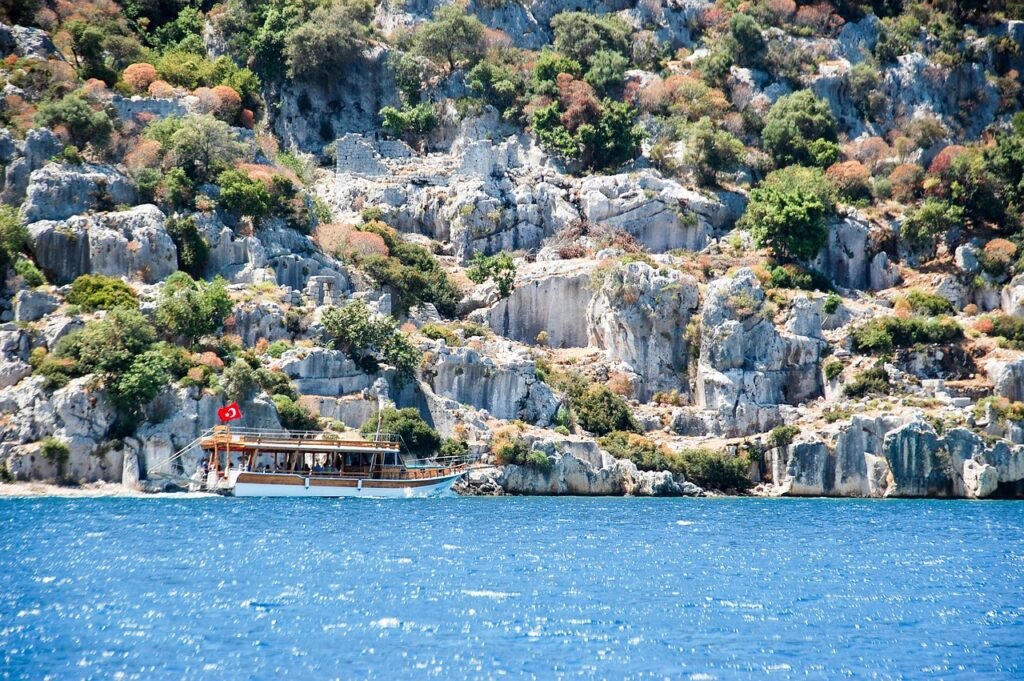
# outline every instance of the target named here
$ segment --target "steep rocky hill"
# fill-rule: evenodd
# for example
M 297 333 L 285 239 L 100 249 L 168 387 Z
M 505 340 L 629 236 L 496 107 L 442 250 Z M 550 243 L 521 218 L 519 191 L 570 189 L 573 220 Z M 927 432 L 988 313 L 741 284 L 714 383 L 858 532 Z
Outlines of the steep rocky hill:
M 676 495 L 716 489 L 778 495 L 1003 497 L 1024 495 L 1024 93 L 1024 9 L 1018 3 L 800 2 L 477 0 L 464 4 L 347 0 L 30 1 L 0 5 L 0 164 L 0 263 L 7 274 L 0 309 L 0 476 L 17 479 L 106 480 L 157 487 L 160 464 L 217 421 L 216 408 L 237 399 L 249 427 L 346 430 L 374 420 L 378 409 L 412 409 L 444 438 L 443 449 L 480 455 L 463 491 L 471 493 Z

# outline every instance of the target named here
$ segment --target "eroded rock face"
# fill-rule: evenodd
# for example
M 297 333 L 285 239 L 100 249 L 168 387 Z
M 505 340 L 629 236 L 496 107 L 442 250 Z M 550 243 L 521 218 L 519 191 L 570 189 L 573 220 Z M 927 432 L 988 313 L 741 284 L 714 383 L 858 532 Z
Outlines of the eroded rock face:
M 509 297 L 500 300 L 480 315 L 495 332 L 507 338 L 529 344 L 538 344 L 540 337 L 545 345 L 554 348 L 585 347 L 588 342 L 588 321 L 584 314 L 594 294 L 590 284 L 591 274 L 597 264 L 592 261 L 574 260 L 531 263 L 520 268 L 514 288 Z
M 713 230 L 729 226 L 731 217 L 723 204 L 683 187 L 673 180 L 664 179 L 651 171 L 642 171 L 637 174 L 587 177 L 581 182 L 579 189 L 581 213 L 588 222 L 622 230 L 632 235 L 651 251 L 662 252 L 673 249 L 699 250 L 705 247 Z
M 875 418 L 855 417 L 840 429 L 834 445 L 812 437 L 782 448 L 770 450 L 765 457 L 774 494 L 796 496 L 927 497 L 955 497 L 984 498 L 997 493 L 1004 484 L 1010 494 L 1024 479 L 1024 447 L 1000 442 L 988 447 L 981 437 L 965 429 L 954 429 L 940 437 L 925 420 L 912 414 L 905 417 Z
M 640 377 L 637 398 L 645 402 L 656 392 L 676 391 L 685 396 L 689 393 L 687 374 L 690 352 L 686 329 L 699 304 L 699 290 L 695 278 L 668 267 L 657 269 L 643 261 L 609 266 L 600 277 L 602 282 L 587 309 L 587 323 L 591 345 L 603 348 L 610 359 L 624 363 Z
M 536 365 L 532 358 L 509 344 L 497 342 L 488 347 L 487 355 L 469 347 L 449 348 L 439 342 L 433 352 L 434 359 L 429 368 L 424 369 L 424 378 L 436 394 L 487 412 L 494 417 L 507 420 L 518 419 L 541 425 L 550 424 L 561 403 L 548 386 L 536 377 Z
M 63 221 L 43 220 L 29 225 L 31 249 L 35 258 L 50 280 L 59 284 L 69 283 L 79 276 L 88 273 L 139 280 L 145 283 L 158 282 L 177 270 L 177 249 L 164 227 L 165 216 L 155 205 L 141 205 L 125 211 L 73 217 Z
M 343 352 L 317 347 L 293 349 L 287 352 L 271 366 L 282 371 L 292 380 L 299 394 L 332 397 L 336 397 L 361 391 L 370 388 L 374 381 L 373 377 L 365 373 Z
M 827 276 L 837 287 L 861 290 L 881 290 L 892 286 L 899 282 L 899 271 L 895 264 L 891 263 L 884 252 L 873 253 L 870 241 L 870 228 L 867 222 L 856 216 L 847 216 L 830 223 L 826 245 L 811 265 Z
M 716 424 L 711 431 L 734 437 L 765 431 L 780 423 L 779 405 L 795 405 L 820 395 L 823 389 L 818 366 L 826 343 L 821 338 L 820 318 L 814 306 L 793 306 L 790 328 L 800 332 L 779 331 L 772 322 L 764 317 L 764 293 L 754 273 L 744 267 L 731 278 L 718 279 L 709 285 L 700 318 L 701 344 L 695 383 L 694 404 L 707 412 L 714 412 Z
M 111 167 L 93 164 L 70 166 L 51 163 L 31 173 L 23 213 L 27 223 L 43 220 L 62 220 L 92 210 L 101 210 L 124 204 L 134 204 L 136 199 L 134 185 L 130 179 Z

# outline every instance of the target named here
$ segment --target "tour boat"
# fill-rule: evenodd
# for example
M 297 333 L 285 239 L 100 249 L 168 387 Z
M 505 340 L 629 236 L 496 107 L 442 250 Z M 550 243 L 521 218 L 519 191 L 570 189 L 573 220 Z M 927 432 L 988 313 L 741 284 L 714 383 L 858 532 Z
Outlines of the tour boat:
M 343 438 L 335 433 L 235 429 L 219 424 L 205 433 L 195 443 L 205 454 L 203 463 L 193 478 L 193 489 L 241 497 L 270 496 L 343 497 L 393 497 L 402 498 L 435 496 L 446 492 L 468 469 L 467 457 L 414 459 L 402 452 L 400 438 L 379 432 L 370 439 Z

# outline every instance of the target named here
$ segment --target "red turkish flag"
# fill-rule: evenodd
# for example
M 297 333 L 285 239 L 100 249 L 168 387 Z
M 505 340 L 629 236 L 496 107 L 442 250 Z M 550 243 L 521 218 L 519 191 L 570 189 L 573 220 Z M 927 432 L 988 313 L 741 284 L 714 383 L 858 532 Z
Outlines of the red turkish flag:
M 222 422 L 226 422 L 232 420 L 239 419 L 242 417 L 242 413 L 237 402 L 233 402 L 225 407 L 218 410 L 217 415 Z

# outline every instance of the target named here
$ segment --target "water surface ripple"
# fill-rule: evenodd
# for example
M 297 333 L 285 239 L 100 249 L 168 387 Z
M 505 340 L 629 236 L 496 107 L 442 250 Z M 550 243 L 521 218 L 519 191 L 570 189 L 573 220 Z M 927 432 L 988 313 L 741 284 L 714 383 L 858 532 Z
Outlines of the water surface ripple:
M 1014 502 L 809 500 L 671 500 L 559 498 L 443 499 L 402 501 L 208 498 L 0 499 L 0 679 L 324 678 L 670 678 L 675 679 L 1024 678 L 1024 505 Z

